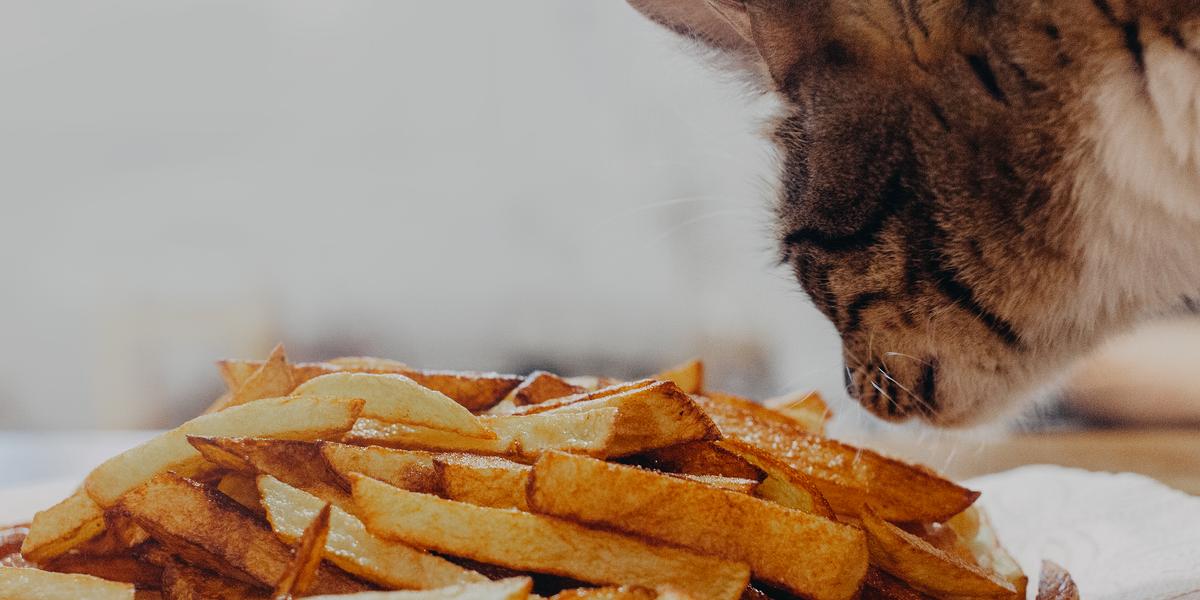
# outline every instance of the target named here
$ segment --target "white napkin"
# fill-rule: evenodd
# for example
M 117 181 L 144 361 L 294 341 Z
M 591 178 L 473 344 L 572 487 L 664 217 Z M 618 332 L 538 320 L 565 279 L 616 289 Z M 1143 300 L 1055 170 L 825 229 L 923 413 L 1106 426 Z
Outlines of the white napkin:
M 1082 600 L 1171 600 L 1200 599 L 1200 498 L 1189 496 L 1147 477 L 1130 473 L 1110 474 L 1038 464 L 967 481 L 967 485 L 983 492 L 980 502 L 986 508 L 1003 545 L 1015 556 L 1030 578 L 1032 599 L 1041 560 L 1050 559 L 1066 567 L 1079 587 Z

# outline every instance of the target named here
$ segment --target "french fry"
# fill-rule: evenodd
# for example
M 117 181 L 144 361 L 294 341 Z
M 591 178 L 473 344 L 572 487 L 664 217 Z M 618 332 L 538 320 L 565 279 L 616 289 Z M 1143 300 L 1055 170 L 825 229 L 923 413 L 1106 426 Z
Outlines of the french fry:
M 644 470 L 561 453 L 546 453 L 534 465 L 527 500 L 534 511 L 661 540 L 703 553 L 749 564 L 755 577 L 799 595 L 820 600 L 846 600 L 856 595 L 867 568 L 867 550 L 863 534 L 858 529 L 817 516 L 737 493 L 663 476 Z
M 832 414 L 828 406 L 818 392 L 814 391 L 795 393 L 768 399 L 763 401 L 764 406 L 792 419 L 798 423 L 802 428 L 814 433 L 823 434 L 825 426 Z
M 639 381 L 629 382 L 618 382 L 598 389 L 583 391 L 579 393 L 539 403 L 522 406 L 515 409 L 513 415 L 526 415 L 552 411 L 568 406 L 618 395 L 633 391 L 646 389 L 659 382 L 649 379 L 644 379 Z
M 716 442 L 719 447 L 745 460 L 764 472 L 765 476 L 755 491 L 755 495 L 783 506 L 823 516 L 827 518 L 834 518 L 834 511 L 811 479 L 762 450 L 739 441 L 730 439 Z
M 704 387 L 704 363 L 696 358 L 689 361 L 652 375 L 650 379 L 673 382 L 686 394 L 701 394 Z
M 258 491 L 254 477 L 243 473 L 234 472 L 223 475 L 219 482 L 216 489 L 244 507 L 260 516 L 264 514 L 259 499 Z
M 70 551 L 38 566 L 48 571 L 89 575 L 111 581 L 132 584 L 139 589 L 157 589 L 161 582 L 162 568 L 140 560 L 131 553 L 113 555 L 95 556 Z
M 928 597 L 918 592 L 904 582 L 872 566 L 867 573 L 862 594 L 862 600 L 927 600 Z
M 744 494 L 753 494 L 760 483 L 754 480 L 711 475 L 698 475 L 666 473 L 667 475 L 681 479 L 695 482 L 726 490 L 737 492 Z
M 619 412 L 616 427 L 616 436 L 606 456 L 623 456 L 692 441 L 716 439 L 720 434 L 715 424 L 695 402 L 672 382 L 655 381 L 641 385 L 615 386 L 609 389 L 528 407 L 524 415 L 556 415 L 588 412 L 606 408 L 616 408 Z
M 507 435 L 498 435 L 496 439 L 484 439 L 465 436 L 448 431 L 398 423 L 391 423 L 370 419 L 359 419 L 344 437 L 342 441 L 351 444 L 384 446 L 407 450 L 415 450 L 461 452 L 496 455 L 514 454 L 517 450 L 513 439 Z
M 325 545 L 325 556 L 330 562 L 348 572 L 368 581 L 390 587 L 409 589 L 422 589 L 483 580 L 482 576 L 443 559 L 398 542 L 384 540 L 368 532 L 357 518 L 340 509 L 334 508 L 331 515 L 329 536 Z M 296 543 L 322 506 L 322 500 L 264 474 L 257 479 L 270 525 L 277 535 L 290 545 Z
M 499 402 L 524 380 L 520 376 L 481 372 L 435 371 L 410 368 L 402 363 L 366 357 L 347 357 L 323 363 L 299 363 L 291 365 L 293 381 L 297 385 L 321 375 L 343 371 L 377 373 L 397 373 L 410 378 L 420 385 L 446 395 L 473 412 L 482 412 Z M 262 361 L 241 361 L 227 360 L 219 363 L 223 374 L 228 380 L 244 382 L 254 370 L 263 365 Z
M 918 591 L 938 597 L 960 597 L 1017 599 L 1017 592 L 1013 585 L 999 576 L 938 549 L 921 539 L 884 520 L 869 506 L 864 506 L 861 516 L 862 523 L 866 533 L 872 563 L 907 583 Z
M 7 600 L 76 600 L 84 598 L 91 600 L 134 600 L 135 588 L 131 584 L 109 581 L 88 575 L 58 573 L 30 568 L 0 567 L 0 598 Z
M 1080 596 L 1078 588 L 1068 572 L 1063 567 L 1051 561 L 1043 560 L 1041 568 L 1038 591 L 1036 600 L 1079 600 Z
M 81 488 L 64 500 L 49 508 L 35 514 L 20 550 L 24 558 L 35 563 L 44 562 L 100 535 L 105 530 L 103 509 L 90 498 Z
M 228 398 L 212 406 L 207 412 L 214 412 L 256 400 L 284 396 L 291 392 L 296 384 L 282 344 L 277 344 L 266 361 L 237 387 Z M 223 370 L 228 382 L 231 378 L 229 373 Z
M 249 584 L 222 576 L 216 573 L 171 560 L 163 570 L 162 588 L 164 596 L 169 600 L 211 600 L 215 599 L 268 600 L 271 596 L 266 592 Z
M 648 588 L 632 586 L 581 588 L 565 590 L 552 596 L 550 600 L 655 600 L 660 596 L 657 592 Z
M 287 600 L 306 593 L 314 581 L 323 557 L 327 539 L 330 531 L 330 519 L 332 506 L 325 502 L 303 532 L 296 547 L 294 557 L 274 588 L 273 596 L 277 600 Z
M 314 442 L 257 438 L 216 438 L 189 436 L 189 442 L 209 461 L 221 467 L 251 476 L 267 474 L 309 493 L 344 510 L 351 510 L 353 504 L 349 494 L 339 486 L 341 480 L 327 468 L 318 445 Z
M 291 549 L 273 535 L 271 531 L 226 496 L 170 473 L 163 473 L 121 497 L 117 506 L 151 534 L 166 549 L 189 563 L 244 582 L 270 589 L 280 580 L 293 558 Z M 318 570 L 312 589 L 313 593 L 347 593 L 365 590 L 362 585 L 339 571 L 323 567 Z
M 362 476 L 354 477 L 353 491 L 359 514 L 369 530 L 383 537 L 399 540 L 443 553 L 515 569 L 560 575 L 599 584 L 630 584 L 650 587 L 671 584 L 699 599 L 737 599 L 748 582 L 749 573 L 745 565 L 646 542 L 627 536 L 590 529 L 558 519 L 511 510 L 482 507 L 402 490 Z
M 351 482 L 343 474 L 360 473 L 410 491 L 433 493 L 438 489 L 438 482 L 433 463 L 433 453 L 414 450 L 402 450 L 377 446 L 357 446 L 332 442 L 320 442 L 319 447 L 324 462 L 348 490 Z
M 760 481 L 766 478 L 766 473 L 738 455 L 720 447 L 720 441 L 700 441 L 681 444 L 653 450 L 631 457 L 633 464 L 641 464 L 658 470 L 675 473 L 698 475 L 710 475 L 730 477 Z
M 365 592 L 349 596 L 324 596 L 308 597 L 312 600 L 340 600 L 347 598 L 354 600 L 522 600 L 531 597 L 532 580 L 527 577 L 516 577 L 501 580 L 462 584 L 431 590 L 415 591 Z
M 440 495 L 449 499 L 484 506 L 499 508 L 514 508 L 528 512 L 526 498 L 526 487 L 531 470 L 530 466 L 499 457 L 490 457 L 466 454 L 441 454 L 434 457 L 434 467 L 438 477 Z
M 936 475 L 931 472 L 873 452 L 809 433 L 789 418 L 744 399 L 724 394 L 693 397 L 716 423 L 724 437 L 737 440 L 765 451 L 808 477 L 838 514 L 855 516 L 868 501 L 880 517 L 888 521 L 909 522 L 943 521 L 963 511 L 975 501 L 979 494 Z
M 572 384 L 557 375 L 544 371 L 534 371 L 527 376 L 521 384 L 516 387 L 510 395 L 514 406 L 521 406 L 541 403 L 563 397 L 585 392 L 584 388 Z
M 292 392 L 292 396 L 314 396 L 360 398 L 365 401 L 361 416 L 384 421 L 404 423 L 455 432 L 470 437 L 494 440 L 495 434 L 489 430 L 468 410 L 442 393 L 421 386 L 409 378 L 399 374 L 383 374 L 344 372 L 319 376 L 301 384 Z
M 188 435 L 209 436 L 258 436 L 282 439 L 319 439 L 338 436 L 350 429 L 361 410 L 363 402 L 357 399 L 306 398 L 264 399 L 196 418 L 141 445 L 107 460 L 93 471 L 84 482 L 89 497 L 101 506 L 111 506 L 125 493 L 160 473 L 172 470 L 184 476 L 193 474 L 204 465 L 204 460 L 187 439 Z
M 1024 574 L 1016 560 L 1002 547 L 987 515 L 982 508 L 973 505 L 966 510 L 947 521 L 945 525 L 956 534 L 972 557 L 974 563 L 986 570 L 994 571 L 1016 588 L 1019 597 L 1024 597 L 1028 584 L 1028 577 Z

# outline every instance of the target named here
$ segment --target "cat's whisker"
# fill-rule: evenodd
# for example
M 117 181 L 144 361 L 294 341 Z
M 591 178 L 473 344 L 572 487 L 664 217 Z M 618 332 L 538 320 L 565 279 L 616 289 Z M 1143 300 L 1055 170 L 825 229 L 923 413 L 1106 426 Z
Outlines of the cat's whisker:
M 926 365 L 930 364 L 926 361 L 917 357 L 908 354 L 892 351 L 886 352 L 881 355 L 886 358 L 896 357 L 900 357 L 908 359 L 922 365 Z
M 701 214 L 683 221 L 668 229 L 658 236 L 651 239 L 649 243 L 660 243 L 677 233 L 683 229 L 692 225 L 718 217 L 731 215 L 735 214 L 744 215 L 748 214 L 757 217 L 757 213 L 751 209 L 745 208 L 739 208 L 737 209 L 721 209 Z
M 590 229 L 594 230 L 643 213 L 684 204 L 695 203 L 715 200 L 723 203 L 736 204 L 722 195 L 700 195 L 682 196 L 649 203 L 619 211 L 604 218 L 592 224 Z

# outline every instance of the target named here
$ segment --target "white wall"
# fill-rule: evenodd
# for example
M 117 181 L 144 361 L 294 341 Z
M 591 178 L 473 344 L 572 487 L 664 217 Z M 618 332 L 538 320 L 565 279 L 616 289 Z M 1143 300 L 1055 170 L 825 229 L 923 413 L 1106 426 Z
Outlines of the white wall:
M 841 397 L 836 336 L 774 262 L 769 234 L 771 151 L 756 135 L 768 106 L 691 57 L 683 46 L 616 0 L 524 0 L 512 2 L 125 0 L 6 0 L 0 28 L 0 429 L 159 426 L 193 413 L 220 389 L 211 360 L 226 356 L 260 356 L 279 338 L 302 360 L 338 353 L 379 353 L 424 366 L 513 370 L 539 365 L 625 375 L 700 353 L 726 388 L 760 394 L 813 386 Z

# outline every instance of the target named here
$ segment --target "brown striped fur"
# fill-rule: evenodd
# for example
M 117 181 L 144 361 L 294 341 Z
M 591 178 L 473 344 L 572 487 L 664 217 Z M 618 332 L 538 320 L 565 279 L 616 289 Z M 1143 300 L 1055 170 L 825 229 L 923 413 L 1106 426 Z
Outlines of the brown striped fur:
M 1138 317 L 1184 305 L 1200 287 L 1200 270 L 1178 264 L 1179 277 L 1147 277 L 1144 265 L 1200 259 L 1200 188 L 1200 157 L 1180 152 L 1179 181 L 1195 206 L 1166 205 L 1179 199 L 1164 192 L 1162 205 L 1143 208 L 1121 165 L 1110 165 L 1107 132 L 1119 125 L 1105 120 L 1103 85 L 1119 86 L 1169 131 L 1172 125 L 1152 80 L 1163 62 L 1200 73 L 1200 0 L 630 0 L 636 8 L 658 22 L 716 48 L 784 101 L 772 134 L 782 160 L 777 222 L 783 257 L 816 305 L 836 326 L 843 339 L 848 391 L 874 412 L 893 421 L 918 416 L 937 424 L 960 424 L 991 416 L 1053 380 L 1065 366 L 1110 334 L 1130 326 Z M 1134 225 L 1112 215 L 1136 205 Z M 1143 244 L 1140 236 L 1157 236 L 1156 244 Z M 1187 222 L 1165 215 L 1187 213 Z

